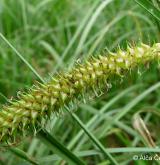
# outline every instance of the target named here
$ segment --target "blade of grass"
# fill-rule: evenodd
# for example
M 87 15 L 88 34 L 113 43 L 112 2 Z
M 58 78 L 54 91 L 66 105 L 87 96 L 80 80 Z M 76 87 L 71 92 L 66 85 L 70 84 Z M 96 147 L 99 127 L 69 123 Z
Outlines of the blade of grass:
M 74 64 L 74 63 L 78 56 L 81 51 L 81 49 L 87 38 L 89 33 L 98 17 L 105 8 L 106 6 L 110 4 L 113 0 L 103 0 L 105 1 L 101 1 L 103 2 L 98 6 L 96 10 L 93 14 L 91 18 L 88 22 L 88 23 L 85 28 L 81 36 L 80 40 L 76 49 L 75 52 L 74 56 L 72 57 L 72 61 L 70 63 L 69 67 L 71 68 Z
M 25 153 L 25 152 L 17 148 L 9 148 L 9 150 L 17 156 L 33 164 L 33 165 L 37 165 L 40 163 L 36 162 L 37 160 L 36 161 Z
M 41 130 L 39 131 L 37 136 L 54 152 L 60 156 L 70 164 L 79 165 L 85 165 L 85 163 L 81 160 L 65 147 L 60 143 L 52 136 L 45 130 Z
M 6 39 L 2 33 L 0 33 L 0 36 L 6 43 L 16 54 L 30 69 L 39 79 L 40 81 L 45 82 L 43 79 L 32 66 L 32 65 L 27 61 L 26 60 L 22 55 L 23 54 L 20 54 L 12 44 Z
M 160 88 L 160 82 L 157 83 L 150 87 L 142 93 L 139 95 L 129 103 L 123 108 L 122 107 L 122 111 L 121 109 L 120 112 L 114 116 L 113 120 L 110 122 L 108 124 L 102 133 L 101 135 L 102 137 L 104 133 L 110 129 L 111 125 L 114 125 L 115 122 L 118 121 L 125 115 L 136 105 L 142 100 L 146 97 L 151 93 L 159 88 Z
M 93 44 L 92 45 L 88 52 L 88 56 L 92 54 L 96 48 L 99 43 L 103 41 L 102 40 L 105 36 L 105 35 L 113 25 L 114 27 L 115 25 L 116 24 L 122 19 L 129 14 L 127 13 L 129 12 L 125 12 L 123 13 L 118 13 L 116 17 L 110 22 L 105 25 L 105 26 L 100 32 L 97 38 Z
M 68 45 L 65 49 L 61 57 L 62 62 L 63 61 L 67 55 L 72 46 L 75 42 L 78 37 L 85 26 L 85 25 L 90 17 L 91 17 L 94 10 L 98 4 L 99 3 L 98 1 L 94 1 L 94 2 L 90 9 L 86 14 L 84 18 L 79 25 L 76 31 Z M 62 63 L 57 63 L 57 65 L 55 67 L 55 72 L 57 69 L 61 64 Z
M 78 117 L 78 116 L 73 113 L 72 114 L 68 108 L 66 108 L 67 110 L 74 119 L 84 131 L 94 143 L 101 151 L 107 159 L 109 159 L 112 164 L 114 165 L 118 165 L 118 162 L 114 159 L 110 153 L 106 152 L 105 148 L 104 147 L 97 139 L 87 128 Z
M 134 114 L 133 119 L 133 126 L 140 136 L 140 137 L 146 146 L 155 148 L 156 146 L 156 144 L 155 144 L 153 139 L 150 133 L 150 132 L 147 127 L 144 121 L 140 115 L 141 114 L 138 113 Z
M 104 149 L 109 153 L 160 153 L 160 148 L 156 148 L 140 147 L 122 147 L 118 148 L 112 148 Z M 97 155 L 101 154 L 101 152 L 94 150 L 85 150 L 83 151 L 76 151 L 75 154 L 80 157 L 84 157 Z M 56 155 L 48 155 L 50 156 L 46 156 L 42 158 L 39 158 L 38 161 L 42 163 L 45 162 L 47 162 L 59 160 L 59 157 Z
M 160 21 L 160 10 L 153 5 L 151 1 L 147 0 L 133 0 L 148 12 L 155 18 L 159 21 Z
M 45 50 L 49 52 L 47 53 L 50 53 L 53 58 L 56 62 L 57 63 L 61 63 L 63 67 L 64 64 L 60 56 L 54 48 L 55 47 L 53 47 L 47 42 L 42 40 L 38 43 L 43 47 L 45 48 L 43 49 L 47 49 Z
M 38 145 L 39 147 L 39 140 L 37 139 L 33 139 L 30 144 L 28 148 L 28 149 L 27 153 L 31 155 L 33 154 L 37 147 Z

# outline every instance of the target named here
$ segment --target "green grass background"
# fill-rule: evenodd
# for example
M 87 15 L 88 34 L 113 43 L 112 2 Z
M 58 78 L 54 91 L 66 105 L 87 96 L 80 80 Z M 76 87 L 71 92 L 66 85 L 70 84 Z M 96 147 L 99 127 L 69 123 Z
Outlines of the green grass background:
M 0 31 L 6 38 L 21 54 L 46 81 L 59 70 L 67 70 L 72 67 L 77 60 L 83 60 L 92 55 L 103 54 L 107 50 L 116 51 L 119 46 L 123 49 L 127 48 L 127 44 L 135 45 L 141 42 L 151 45 L 156 42 L 160 42 L 160 29 L 158 21 L 135 2 L 130 0 L 42 0 L 0 0 Z M 131 147 L 150 147 L 132 126 L 133 115 L 143 109 L 149 109 L 151 112 L 145 111 L 142 116 L 155 142 L 158 147 L 160 142 L 159 123 L 159 115 L 151 113 L 155 111 L 159 113 L 160 102 L 159 98 L 160 94 L 158 86 L 153 92 L 145 92 L 159 81 L 160 77 L 160 73 L 157 65 L 153 64 L 148 68 L 141 68 L 133 74 L 128 76 L 124 81 L 120 83 L 115 81 L 112 82 L 112 87 L 109 91 L 105 91 L 103 96 L 99 97 L 95 100 L 87 101 L 87 105 L 83 103 L 77 106 L 75 113 L 81 120 L 88 130 L 92 132 L 105 148 L 119 148 L 116 150 L 108 150 L 108 152 L 115 152 L 111 154 L 119 164 L 160 164 L 156 161 L 133 161 L 132 157 L 134 154 Z M 70 115 L 64 112 L 64 114 L 54 115 L 47 125 L 46 129 L 60 142 L 88 164 L 93 164 L 105 165 L 109 164 L 108 160 L 98 150 L 95 145 Z M 6 103 L 6 98 L 10 98 L 15 97 L 17 92 L 21 90 L 24 91 L 33 85 L 38 79 L 30 69 L 0 37 L 0 104 Z M 40 164 L 50 165 L 55 164 L 65 164 L 65 162 L 36 137 L 30 136 L 25 138 L 16 146 L 30 156 Z M 7 148 L 0 147 L 0 164 L 11 165 L 28 165 L 30 163 Z M 126 147 L 122 153 L 120 147 Z M 158 5 L 155 0 L 153 4 Z M 138 97 L 144 93 L 142 98 Z

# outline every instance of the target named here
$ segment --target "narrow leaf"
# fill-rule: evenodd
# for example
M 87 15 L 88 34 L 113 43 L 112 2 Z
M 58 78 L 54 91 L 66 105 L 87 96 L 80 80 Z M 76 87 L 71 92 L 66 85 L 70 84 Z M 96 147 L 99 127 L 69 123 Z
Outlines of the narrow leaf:
M 114 165 L 118 165 L 118 164 L 114 158 L 113 158 L 111 154 L 106 151 L 104 147 L 99 141 L 87 128 L 78 117 L 78 115 L 77 117 L 74 113 L 73 115 L 68 109 L 68 111 L 71 115 L 76 121 L 79 125 L 84 131 L 93 142 L 100 150 L 104 155 L 107 159 L 109 159 L 112 164 Z
M 34 160 L 32 160 L 34 159 L 29 156 L 23 151 L 17 148 L 10 148 L 9 150 L 17 156 L 33 164 L 33 165 L 37 165 L 40 163 L 38 163 Z
M 51 150 L 65 160 L 70 164 L 73 165 L 71 164 L 76 165 L 85 165 L 85 163 L 81 160 L 79 158 L 66 148 L 60 143 L 52 136 L 51 137 L 50 133 L 45 130 L 41 130 L 38 134 L 38 136 Z
M 136 4 L 137 3 L 147 11 L 154 17 L 159 21 L 160 21 L 160 10 L 154 6 L 152 2 L 148 0 L 135 0 Z

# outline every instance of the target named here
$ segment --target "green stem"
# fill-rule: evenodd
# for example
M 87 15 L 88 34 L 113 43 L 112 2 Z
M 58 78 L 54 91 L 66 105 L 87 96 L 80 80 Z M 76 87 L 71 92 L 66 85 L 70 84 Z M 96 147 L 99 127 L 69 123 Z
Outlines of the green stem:
M 152 2 L 150 1 L 152 0 L 134 0 L 134 1 L 147 11 L 149 13 L 160 22 L 160 10 L 154 6 Z
M 109 159 L 112 164 L 113 165 L 118 165 L 118 163 L 112 156 L 109 152 L 107 152 L 105 148 L 93 134 L 89 131 L 78 117 L 78 116 L 72 113 L 71 113 L 69 109 L 66 110 L 70 113 L 70 114 L 75 120 L 79 125 L 85 132 L 90 138 L 94 143 L 101 151 L 107 159 Z
M 41 129 L 38 133 L 39 134 L 37 134 L 40 139 L 43 140 L 44 143 L 54 152 L 58 155 L 60 156 L 70 164 L 73 165 L 71 164 L 76 165 L 85 165 L 85 163 L 81 160 L 79 158 L 66 148 L 57 140 L 46 130 Z
M 39 163 L 38 163 L 34 160 L 32 160 L 34 159 L 29 156 L 23 151 L 17 148 L 9 148 L 9 150 L 17 156 L 33 164 L 34 165 L 39 165 Z

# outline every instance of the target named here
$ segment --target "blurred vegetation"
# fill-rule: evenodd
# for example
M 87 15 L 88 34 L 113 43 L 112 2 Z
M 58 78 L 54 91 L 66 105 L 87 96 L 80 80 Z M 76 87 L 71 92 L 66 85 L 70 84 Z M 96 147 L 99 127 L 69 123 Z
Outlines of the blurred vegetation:
M 60 0 L 45 0 L 41 1 L 37 0 L 0 0 L 0 31 L 7 39 L 37 71 L 46 81 L 54 74 L 61 69 L 67 70 L 73 66 L 78 59 L 84 60 L 91 56 L 107 50 L 116 51 L 119 46 L 124 50 L 128 44 L 134 45 L 141 42 L 151 45 L 156 42 L 160 42 L 160 30 L 158 21 L 154 17 L 135 2 L 130 0 Z M 137 133 L 135 128 L 132 126 L 135 114 L 143 109 L 142 117 L 156 146 L 160 144 L 159 122 L 160 94 L 158 87 L 153 90 L 146 92 L 149 88 L 152 88 L 160 79 L 159 67 L 153 63 L 147 70 L 147 67 L 140 69 L 133 74 L 128 76 L 124 81 L 120 83 L 116 81 L 112 83 L 112 88 L 102 96 L 93 101 L 78 106 L 76 113 L 84 124 L 106 148 L 111 148 L 128 147 L 121 153 L 114 149 L 112 155 L 119 164 L 129 164 L 134 163 L 138 165 L 151 163 L 158 164 L 158 161 L 137 161 L 133 162 L 132 157 L 134 153 L 130 147 L 149 147 L 149 145 L 141 135 Z M 62 115 L 54 115 L 48 124 L 46 129 L 60 142 L 88 164 L 108 165 L 108 161 L 103 156 L 97 149 L 90 139 L 69 114 L 65 113 Z M 11 98 L 15 96 L 17 91 L 27 89 L 39 79 L 31 71 L 6 43 L 0 37 L 0 104 L 6 103 L 6 97 Z M 45 145 L 36 137 L 31 136 L 23 139 L 17 147 L 36 160 L 41 164 L 49 165 L 54 164 L 65 164 L 63 160 L 59 157 Z M 10 165 L 27 164 L 31 164 L 24 160 L 19 157 L 11 150 L 2 147 L 0 151 L 0 164 Z M 153 3 L 159 11 L 159 1 L 153 0 Z

